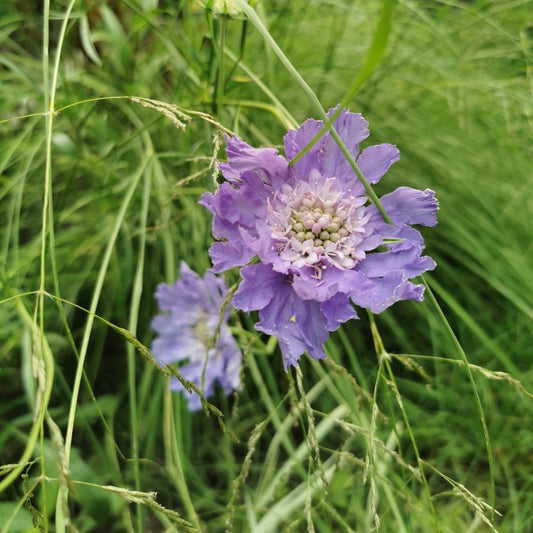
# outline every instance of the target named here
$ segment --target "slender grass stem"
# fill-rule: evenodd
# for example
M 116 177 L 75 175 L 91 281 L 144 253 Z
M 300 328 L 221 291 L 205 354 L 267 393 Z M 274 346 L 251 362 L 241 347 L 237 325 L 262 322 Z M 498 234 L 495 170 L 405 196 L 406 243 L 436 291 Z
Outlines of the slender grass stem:
M 469 381 L 471 385 L 473 395 L 476 407 L 482 428 L 487 455 L 487 459 L 489 470 L 489 481 L 490 485 L 489 502 L 492 509 L 492 518 L 494 518 L 496 496 L 495 487 L 495 474 L 492 447 L 483 407 L 476 382 L 469 362 L 465 352 L 462 346 L 449 323 L 431 289 L 429 284 L 423 275 L 422 280 L 426 288 L 426 292 L 441 321 L 448 335 L 456 349 L 462 361 Z
M 225 43 L 228 23 L 228 19 L 225 15 L 220 18 L 219 31 L 219 46 L 217 56 L 218 61 L 217 76 L 216 106 L 216 118 L 221 121 L 224 98 L 225 86 L 225 67 L 224 58 L 225 56 L 224 51 L 226 47 Z
M 386 222 L 392 223 L 375 192 L 360 169 L 355 160 L 343 142 L 317 97 L 311 88 L 296 69 L 272 37 L 263 23 L 255 11 L 243 0 L 235 0 L 265 40 L 273 50 L 309 100 L 320 118 L 330 130 L 332 136 L 364 187 L 370 199 L 374 204 Z
M 142 162 L 127 191 L 119 211 L 109 238 L 93 293 L 83 337 L 72 393 L 66 432 L 65 439 L 65 454 L 67 465 L 70 458 L 77 406 L 84 365 L 87 356 L 89 343 L 94 319 L 94 315 L 99 301 L 103 286 L 105 277 L 120 229 L 134 193 L 149 161 L 151 156 L 147 155 Z M 58 500 L 62 500 L 66 502 L 67 496 L 67 490 L 63 489 L 59 494 Z M 58 501 L 58 505 L 63 502 Z
M 203 530 L 186 482 L 182 457 L 182 451 L 178 444 L 175 423 L 176 416 L 173 405 L 173 394 L 167 386 L 164 396 L 164 421 L 163 428 L 167 463 L 170 468 L 170 475 L 177 489 L 187 513 L 188 517 L 197 528 L 199 532 Z
M 277 110 L 277 114 L 286 126 L 291 129 L 297 129 L 298 124 L 293 116 L 287 108 L 282 103 L 278 98 L 259 77 L 254 72 L 248 65 L 232 53 L 227 47 L 224 52 L 229 58 L 236 62 L 239 67 L 262 91 L 272 102 Z M 257 102 L 256 105 L 260 105 Z M 244 103 L 246 106 L 246 101 Z
M 413 448 L 423 485 L 427 496 L 427 500 L 434 523 L 434 529 L 437 533 L 441 531 L 433 501 L 430 488 L 424 470 L 424 465 L 420 455 L 417 443 L 412 430 L 410 420 L 404 407 L 401 395 L 397 385 L 395 377 L 390 364 L 389 357 L 376 324 L 372 313 L 368 311 L 371 329 L 376 351 L 380 364 L 380 369 L 384 364 L 388 378 L 383 376 L 392 391 L 402 414 L 403 420 Z M 377 380 L 381 377 L 378 375 Z
M 40 277 L 39 293 L 36 304 L 34 320 L 39 321 L 40 341 L 40 356 L 44 357 L 47 352 L 44 342 L 44 295 L 46 279 L 46 253 L 49 229 L 48 224 L 53 225 L 52 199 L 52 142 L 53 122 L 55 114 L 55 99 L 60 62 L 66 30 L 70 14 L 74 6 L 75 0 L 71 0 L 66 9 L 59 35 L 51 84 L 49 80 L 49 34 L 50 6 L 47 0 L 44 5 L 43 28 L 43 82 L 45 89 L 46 146 L 45 167 L 45 179 L 43 197 L 41 232 Z M 65 526 L 64 516 L 66 504 L 66 495 L 62 485 L 59 493 L 65 495 L 64 501 L 60 496 L 56 502 L 56 526 L 58 533 L 63 533 Z M 53 356 L 43 358 L 44 370 L 53 381 L 54 363 Z M 41 464 L 43 479 L 45 475 L 44 428 L 41 428 L 41 454 L 42 460 Z M 43 403 L 41 419 L 43 421 L 48 405 Z M 45 486 L 43 484 L 43 498 L 46 506 L 47 495 Z M 53 236 L 51 242 L 53 247 Z M 65 464 L 68 465 L 68 458 Z
M 150 200 L 152 165 L 148 164 L 145 168 L 144 177 L 144 186 L 139 221 L 140 234 L 139 241 L 139 250 L 130 306 L 130 316 L 128 324 L 128 330 L 135 335 L 137 330 L 141 297 L 142 296 L 146 241 L 146 230 L 149 204 Z M 138 420 L 137 405 L 136 360 L 134 347 L 128 342 L 127 349 L 127 367 L 130 414 L 131 451 L 133 462 L 133 472 L 136 491 L 141 489 L 141 483 L 139 465 Z M 143 506 L 136 506 L 137 520 L 136 531 L 140 533 L 144 530 L 143 523 Z
M 381 13 L 368 50 L 361 67 L 353 81 L 352 85 L 342 99 L 339 107 L 303 150 L 294 158 L 293 163 L 305 155 L 330 127 L 329 122 L 333 122 L 342 111 L 344 107 L 348 105 L 361 87 L 384 58 L 391 29 L 391 23 L 393 10 L 396 0 L 383 0 Z
M 28 312 L 22 303 L 21 297 L 13 297 L 16 301 L 18 310 L 23 322 L 30 329 L 34 343 L 39 343 L 42 350 L 40 354 L 35 354 L 35 357 L 42 356 L 42 364 L 41 371 L 39 375 L 40 381 L 38 388 L 38 396 L 36 400 L 35 418 L 30 429 L 23 452 L 16 467 L 11 470 L 0 482 L 0 493 L 2 493 L 20 474 L 28 465 L 28 462 L 33 454 L 35 446 L 39 438 L 42 446 L 42 437 L 44 421 L 47 408 L 52 390 L 54 377 L 53 370 L 53 356 L 49 345 L 39 325 L 35 324 L 35 318 L 30 317 Z

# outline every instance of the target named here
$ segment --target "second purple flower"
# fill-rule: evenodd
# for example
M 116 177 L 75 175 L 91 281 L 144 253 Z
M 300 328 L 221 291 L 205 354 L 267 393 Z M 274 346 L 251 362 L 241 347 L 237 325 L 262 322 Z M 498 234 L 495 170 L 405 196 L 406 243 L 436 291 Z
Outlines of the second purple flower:
M 232 300 L 233 306 L 246 312 L 258 310 L 260 319 L 255 328 L 278 338 L 286 369 L 295 364 L 306 350 L 315 359 L 325 358 L 323 347 L 330 331 L 357 315 L 352 302 L 377 314 L 399 300 L 422 300 L 424 287 L 409 280 L 436 266 L 431 257 L 423 256 L 424 239 L 411 224 L 436 225 L 437 204 L 433 191 L 400 187 L 379 199 L 393 224 L 387 223 L 374 205 L 369 203 L 365 189 L 328 131 L 291 167 L 288 162 L 302 151 L 324 125 L 321 121 L 307 120 L 295 131 L 289 131 L 284 139 L 285 159 L 273 148 L 255 149 L 236 137 L 228 139 L 227 150 L 228 161 L 219 165 L 226 180 L 215 193 L 205 193 L 200 203 L 213 213 L 213 235 L 217 240 L 210 249 L 214 273 L 241 266 L 242 280 Z M 366 147 L 360 154 L 359 145 L 369 134 L 367 121 L 360 115 L 343 110 L 334 122 L 334 126 L 369 183 L 374 185 L 400 157 L 396 146 L 386 144 Z

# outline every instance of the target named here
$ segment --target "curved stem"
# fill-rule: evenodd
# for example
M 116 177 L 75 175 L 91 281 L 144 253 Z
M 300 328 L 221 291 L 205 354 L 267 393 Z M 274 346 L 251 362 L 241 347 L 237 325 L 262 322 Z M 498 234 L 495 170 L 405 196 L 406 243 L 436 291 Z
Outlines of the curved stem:
M 255 11 L 243 0 L 235 0 L 249 19 L 273 50 L 307 97 L 318 115 L 324 123 L 324 127 L 329 128 L 332 136 L 341 151 L 354 171 L 364 187 L 370 199 L 375 205 L 385 221 L 391 224 L 391 220 L 381 203 L 375 192 L 370 185 L 332 124 L 332 120 L 328 117 L 317 96 L 289 60 L 277 44 Z

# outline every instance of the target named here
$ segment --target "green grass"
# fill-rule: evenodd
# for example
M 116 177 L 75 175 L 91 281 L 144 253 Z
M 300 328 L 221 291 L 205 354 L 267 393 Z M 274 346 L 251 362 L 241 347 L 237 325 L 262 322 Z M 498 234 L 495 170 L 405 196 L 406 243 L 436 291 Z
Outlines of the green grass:
M 216 19 L 202 3 L 140 0 L 34 3 L 0 0 L 0 274 L 0 531 L 150 532 L 155 531 L 349 531 L 529 533 L 533 527 L 533 472 L 531 468 L 533 394 L 533 199 L 531 195 L 533 35 L 531 0 L 352 2 L 259 2 L 253 6 L 269 35 L 296 70 L 291 75 L 252 19 Z M 381 314 L 344 325 L 326 344 L 328 359 L 317 364 L 304 356 L 298 369 L 285 373 L 277 346 L 253 330 L 253 318 L 234 314 L 232 328 L 245 356 L 242 391 L 234 397 L 212 399 L 223 415 L 188 412 L 182 398 L 169 392 L 165 375 L 150 361 L 151 319 L 157 311 L 153 294 L 158 283 L 175 281 L 180 259 L 201 273 L 209 266 L 210 216 L 197 202 L 202 192 L 214 188 L 214 159 L 224 157 L 223 131 L 236 132 L 251 145 L 280 147 L 286 130 L 342 101 L 370 121 L 370 143 L 397 143 L 402 156 L 378 186 L 380 195 L 400 185 L 434 189 L 440 202 L 438 226 L 423 229 L 428 252 L 439 265 L 425 280 L 431 290 L 422 304 L 403 302 Z

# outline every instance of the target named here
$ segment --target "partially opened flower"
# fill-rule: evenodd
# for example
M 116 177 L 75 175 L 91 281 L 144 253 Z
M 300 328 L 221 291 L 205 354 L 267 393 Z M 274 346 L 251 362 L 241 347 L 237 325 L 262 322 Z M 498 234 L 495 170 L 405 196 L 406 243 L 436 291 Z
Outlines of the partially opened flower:
M 293 160 L 324 126 L 321 121 L 307 120 L 295 131 L 289 131 L 284 140 L 286 160 L 273 148 L 254 149 L 235 136 L 227 141 L 228 162 L 219 165 L 226 180 L 214 194 L 205 192 L 200 203 L 213 213 L 213 235 L 217 240 L 210 249 L 214 273 L 241 266 L 242 280 L 231 304 L 246 312 L 259 309 L 257 329 L 278 338 L 287 370 L 306 350 L 315 359 L 325 358 L 323 344 L 329 335 L 339 324 L 357 316 L 352 302 L 377 314 L 399 300 L 422 300 L 424 287 L 409 280 L 436 266 L 432 258 L 422 255 L 425 240 L 410 224 L 435 225 L 437 206 L 433 191 L 401 187 L 381 198 L 381 203 L 393 223 L 387 223 L 374 205 L 369 202 L 365 188 L 328 131 L 306 153 L 290 166 L 287 160 Z M 368 182 L 374 185 L 400 157 L 396 146 L 388 144 L 367 147 L 360 154 L 359 145 L 368 135 L 367 123 L 361 115 L 343 110 L 334 121 L 334 126 Z
M 190 269 L 183 261 L 180 266 L 180 278 L 172 285 L 163 283 L 159 285 L 155 295 L 160 308 L 165 313 L 156 316 L 152 322 L 152 328 L 158 335 L 152 343 L 152 351 L 163 363 L 170 364 L 182 363 L 179 370 L 183 377 L 192 382 L 201 390 L 207 399 L 214 394 L 216 381 L 227 395 L 240 386 L 240 374 L 242 362 L 242 354 L 235 341 L 227 324 L 228 314 L 227 309 L 221 321 L 221 308 L 227 292 L 227 287 L 223 279 L 208 271 L 203 278 Z M 201 408 L 201 400 L 197 393 L 187 391 L 183 385 L 176 377 L 171 377 L 171 386 L 173 390 L 180 391 L 187 397 L 189 410 L 195 410 Z

